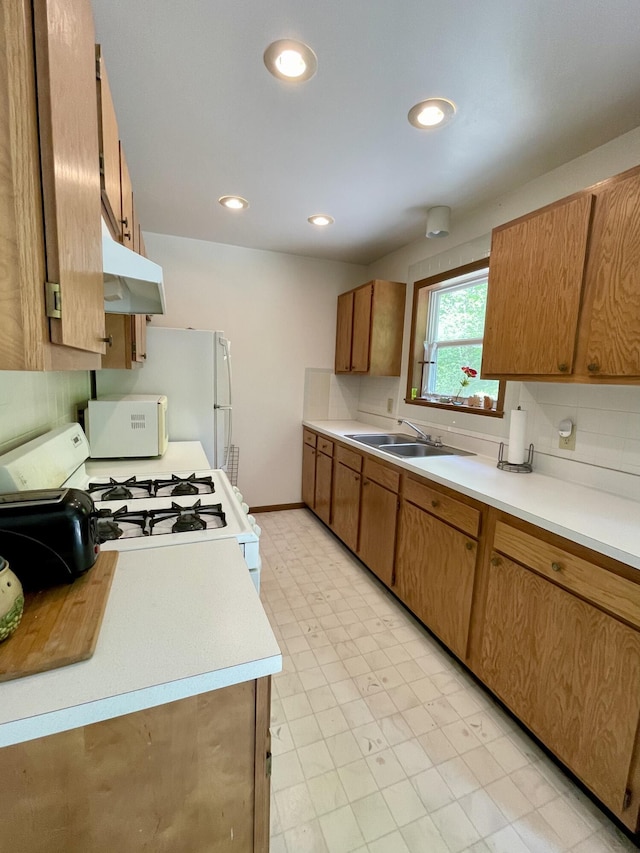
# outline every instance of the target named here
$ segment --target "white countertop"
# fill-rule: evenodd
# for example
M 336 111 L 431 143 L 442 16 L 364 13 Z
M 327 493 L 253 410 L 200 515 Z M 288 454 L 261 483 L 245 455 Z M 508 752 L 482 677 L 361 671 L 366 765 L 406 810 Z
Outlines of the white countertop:
M 200 441 L 189 441 L 173 442 L 169 441 L 166 452 L 161 457 L 141 458 L 87 459 L 85 465 L 87 472 L 92 476 L 112 476 L 141 475 L 155 473 L 170 473 L 184 471 L 188 469 L 201 470 L 210 470 L 211 466 Z
M 346 444 L 391 463 L 410 472 L 421 474 L 432 480 L 603 554 L 640 569 L 640 503 L 632 500 L 537 473 L 519 474 L 499 470 L 495 459 L 482 456 L 444 456 L 406 460 L 364 445 L 344 436 L 355 433 L 384 433 L 389 431 L 357 421 L 319 421 L 305 420 L 304 425 L 329 437 L 338 438 Z M 455 447 L 455 436 L 449 433 L 448 440 Z
M 120 553 L 95 652 L 89 660 L 0 684 L 0 747 L 63 731 L 272 674 L 282 669 L 281 653 L 235 538 L 210 542 L 147 549 Z

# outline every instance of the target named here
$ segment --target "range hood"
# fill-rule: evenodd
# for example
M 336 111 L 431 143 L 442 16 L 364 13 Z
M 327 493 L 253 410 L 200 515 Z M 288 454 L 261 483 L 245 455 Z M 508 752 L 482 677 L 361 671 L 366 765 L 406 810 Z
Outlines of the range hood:
M 141 255 L 129 249 L 112 239 L 105 222 L 102 220 L 102 238 L 104 289 L 104 313 L 133 314 L 165 314 L 165 303 L 162 268 Z

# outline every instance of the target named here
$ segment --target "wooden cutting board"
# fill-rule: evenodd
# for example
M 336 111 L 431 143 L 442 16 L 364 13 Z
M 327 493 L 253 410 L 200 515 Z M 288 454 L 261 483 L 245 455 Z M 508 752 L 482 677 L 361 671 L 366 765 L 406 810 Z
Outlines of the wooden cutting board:
M 0 682 L 6 681 L 52 669 L 87 659 L 93 655 L 118 557 L 118 551 L 100 552 L 95 564 L 88 572 L 73 582 L 37 592 L 26 593 L 24 611 L 20 624 L 14 633 L 0 644 Z

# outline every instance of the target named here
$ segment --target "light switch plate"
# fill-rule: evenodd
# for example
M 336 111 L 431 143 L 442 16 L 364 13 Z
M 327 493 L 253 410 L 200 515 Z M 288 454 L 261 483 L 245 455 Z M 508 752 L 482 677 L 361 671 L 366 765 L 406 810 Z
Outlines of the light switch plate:
M 387 401 L 387 413 L 392 413 L 393 411 L 393 398 L 388 398 Z

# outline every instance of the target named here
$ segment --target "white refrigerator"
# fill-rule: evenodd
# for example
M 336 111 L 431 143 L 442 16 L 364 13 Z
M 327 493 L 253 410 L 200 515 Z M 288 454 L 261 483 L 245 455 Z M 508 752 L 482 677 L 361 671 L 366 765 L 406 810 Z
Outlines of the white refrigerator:
M 169 441 L 200 441 L 213 468 L 226 469 L 229 462 L 232 430 L 232 395 L 230 343 L 223 332 L 147 326 L 146 363 L 138 370 L 101 370 L 96 372 L 97 397 L 109 394 L 164 394 L 168 399 L 167 421 Z

